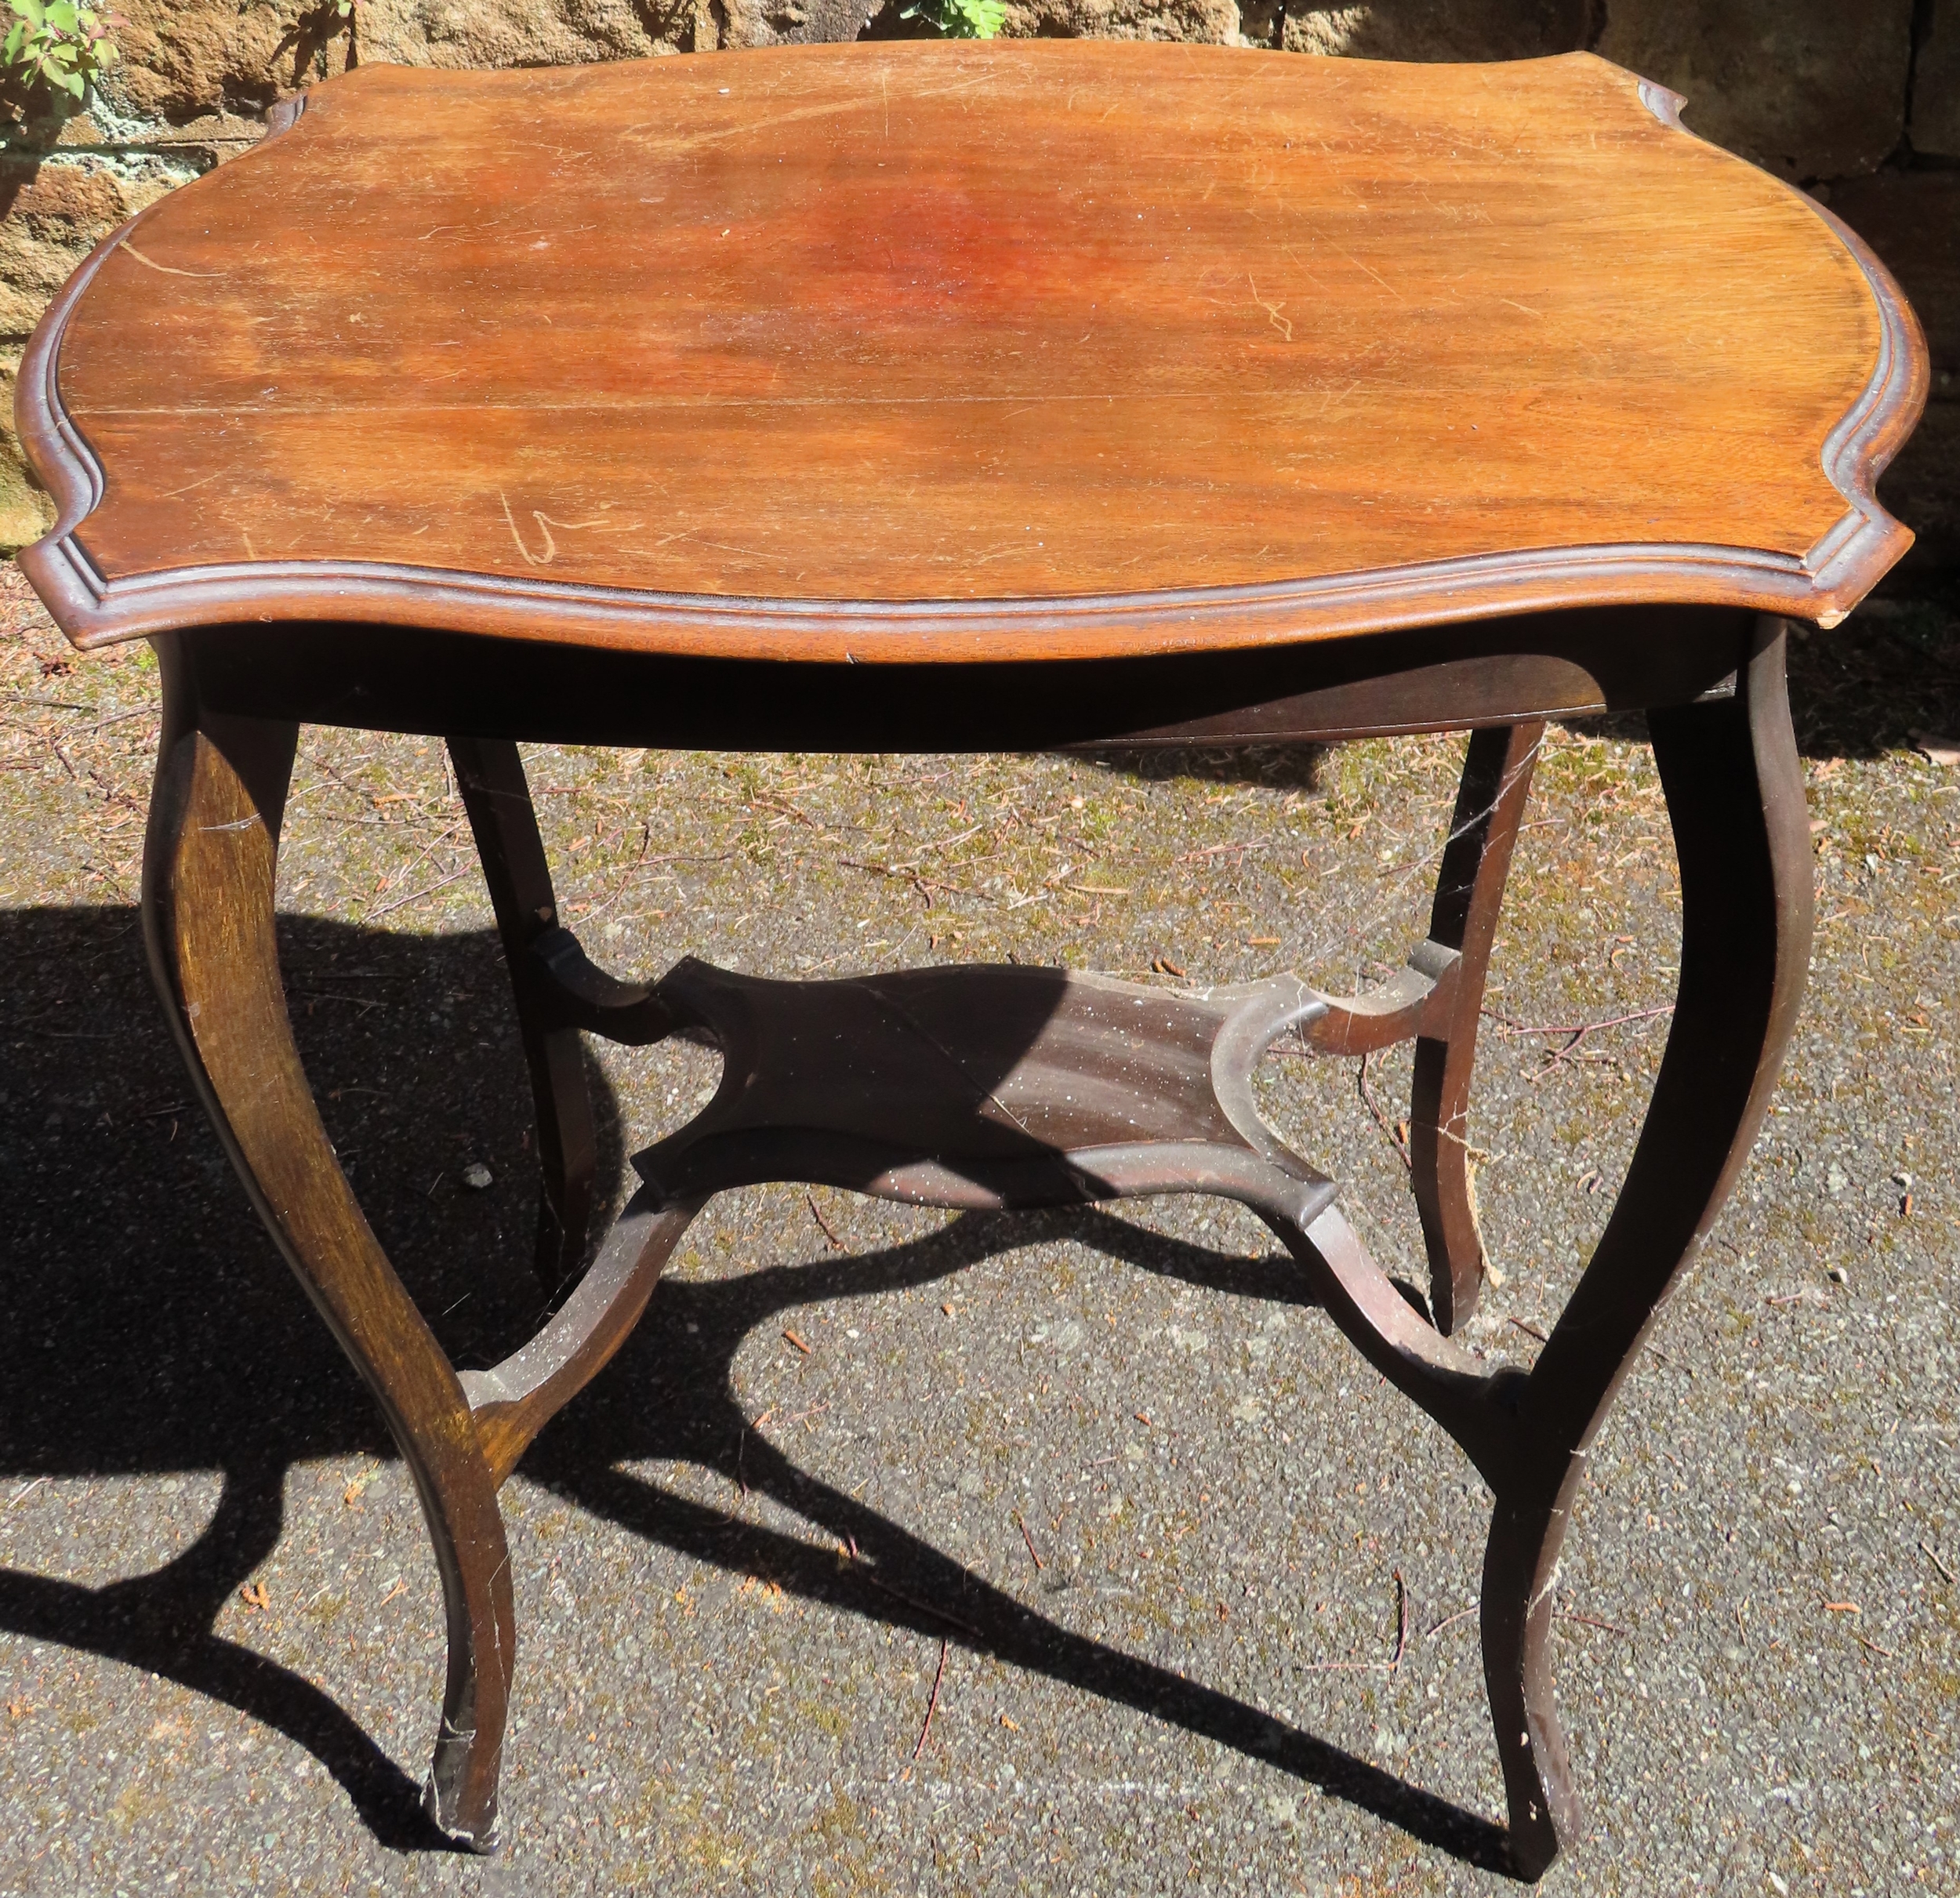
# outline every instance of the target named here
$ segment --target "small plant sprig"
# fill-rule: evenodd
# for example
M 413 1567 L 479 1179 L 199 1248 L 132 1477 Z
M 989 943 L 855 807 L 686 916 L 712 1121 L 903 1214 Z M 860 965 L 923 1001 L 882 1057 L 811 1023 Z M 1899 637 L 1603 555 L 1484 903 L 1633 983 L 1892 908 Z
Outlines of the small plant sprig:
M 45 89 L 82 100 L 99 75 L 118 57 L 111 31 L 117 18 L 107 7 L 74 3 L 74 0 L 5 0 L 0 22 L 11 18 L 12 24 L 0 43 L 0 86 L 27 94 Z
M 902 12 L 902 19 L 924 19 L 947 37 L 985 39 L 996 36 L 1005 21 L 1007 0 L 920 0 Z

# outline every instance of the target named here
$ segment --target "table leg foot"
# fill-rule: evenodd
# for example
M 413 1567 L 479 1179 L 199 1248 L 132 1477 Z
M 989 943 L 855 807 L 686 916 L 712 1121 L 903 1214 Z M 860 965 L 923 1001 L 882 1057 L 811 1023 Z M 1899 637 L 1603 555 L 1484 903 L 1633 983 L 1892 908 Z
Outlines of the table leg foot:
M 448 1840 L 470 1852 L 485 1856 L 496 1853 L 503 1842 L 493 1787 L 486 1816 L 479 1805 L 473 1823 L 465 1823 L 464 1814 L 470 1810 L 477 1734 L 472 1730 L 456 1729 L 445 1711 L 440 1728 L 431 1767 L 423 1785 L 422 1803 L 424 1814 Z
M 161 641 L 165 719 L 146 846 L 143 908 L 150 964 L 179 1046 L 220 1139 L 281 1254 L 376 1399 L 416 1486 L 434 1545 L 448 1615 L 448 1665 L 441 1731 L 430 1779 L 431 1811 L 446 1832 L 482 1848 L 494 1838 L 500 1758 L 515 1640 L 509 1562 L 494 1482 L 464 1394 L 441 1349 L 398 1279 L 356 1201 L 322 1125 L 292 1037 L 277 956 L 274 913 L 278 829 L 294 753 L 295 727 L 201 713 L 171 641 Z
M 1520 1508 L 1499 1501 L 1488 1541 L 1483 1578 L 1480 1623 L 1486 1688 L 1505 1787 L 1508 1818 L 1508 1845 L 1512 1867 L 1521 1877 L 1536 1881 L 1581 1830 L 1581 1809 L 1572 1782 L 1568 1750 L 1555 1708 L 1548 1646 L 1557 1564 L 1566 1519 L 1563 1504 L 1551 1510 Z

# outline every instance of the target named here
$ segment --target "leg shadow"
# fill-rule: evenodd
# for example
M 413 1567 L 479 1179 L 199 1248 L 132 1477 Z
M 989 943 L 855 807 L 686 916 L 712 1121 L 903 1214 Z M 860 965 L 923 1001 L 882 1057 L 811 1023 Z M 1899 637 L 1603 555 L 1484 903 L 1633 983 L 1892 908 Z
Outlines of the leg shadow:
M 309 1751 L 332 1774 L 378 1840 L 396 1849 L 447 1848 L 419 1812 L 419 1789 L 325 1691 L 214 1629 L 216 1617 L 279 1542 L 286 1475 L 301 1461 L 394 1453 L 379 1414 L 260 1228 L 191 1092 L 147 976 L 137 918 L 127 906 L 0 911 L 0 1164 L 10 1187 L 0 1307 L 10 1359 L 0 1387 L 0 1472 L 24 1481 L 223 1473 L 216 1516 L 191 1548 L 153 1571 L 93 1589 L 15 1566 L 0 1570 L 0 1630 L 144 1669 L 238 1710 Z M 421 1307 L 459 1363 L 494 1362 L 535 1325 L 542 1299 L 528 1261 L 535 1170 L 528 1147 L 528 1091 L 499 945 L 491 931 L 416 939 L 288 916 L 279 923 L 290 1011 L 327 1123 L 368 1213 Z M 613 1102 L 600 1083 L 601 1192 L 615 1190 L 623 1165 Z M 481 1159 L 496 1177 L 489 1191 L 468 1190 L 461 1170 Z M 121 1537 L 99 1524 L 94 1544 L 114 1559 Z
M 0 1571 L 0 1628 L 152 1671 L 259 1720 L 319 1758 L 378 1840 L 399 1850 L 444 1846 L 420 1815 L 417 1787 L 321 1689 L 214 1631 L 219 1610 L 279 1541 L 285 1475 L 299 1461 L 392 1451 L 371 1402 L 280 1263 L 194 1105 L 146 978 L 133 916 L 126 909 L 18 911 L 0 916 L 0 949 L 16 979 L 0 1004 L 0 1160 L 15 1184 L 10 1260 L 0 1279 L 0 1322 L 17 1346 L 0 1399 L 0 1469 L 28 1478 L 223 1472 L 216 1516 L 191 1548 L 154 1572 L 93 1589 L 15 1569 Z M 1204 1290 L 1306 1304 L 1300 1271 L 1286 1254 L 1246 1258 L 1173 1240 L 1091 1208 L 1022 1215 L 968 1215 L 926 1239 L 880 1254 L 770 1268 L 731 1282 L 664 1284 L 636 1339 L 533 1449 L 526 1471 L 639 1536 L 877 1621 L 949 1638 L 1272 1763 L 1475 1865 L 1502 1864 L 1500 1830 L 1254 1707 L 1058 1626 L 890 1521 L 812 1478 L 752 1430 L 733 1393 L 735 1355 L 750 1332 L 796 1306 L 931 1283 L 1009 1247 L 1065 1236 Z M 496 941 L 488 931 L 430 942 L 285 917 L 281 945 L 295 1028 L 332 1138 L 403 1279 L 459 1364 L 495 1362 L 535 1326 L 540 1298 L 528 1265 L 534 1189 L 526 1132 L 528 1091 Z M 641 1458 L 689 1461 L 774 1497 L 831 1540 L 827 1547 L 731 1519 L 612 1467 Z M 599 1088 L 602 1197 L 623 1171 L 615 1104 Z M 234 1411 L 242 1384 L 253 1390 L 253 1453 L 240 1456 Z M 458 1175 L 470 1159 L 488 1165 L 495 1189 L 463 1192 Z
M 1475 1867 L 1509 1868 L 1503 1828 L 1408 1784 L 1327 1741 L 1158 1665 L 1065 1629 L 884 1516 L 809 1475 L 755 1430 L 734 1393 L 734 1358 L 751 1331 L 776 1326 L 797 1307 L 925 1287 L 1009 1248 L 1066 1236 L 1150 1272 L 1209 1290 L 1310 1305 L 1302 1272 L 1288 1254 L 1237 1257 L 1166 1239 L 1091 1207 L 1033 1214 L 966 1214 L 931 1236 L 869 1255 L 765 1268 L 735 1280 L 663 1283 L 637 1334 L 601 1379 L 542 1435 L 522 1464 L 527 1475 L 623 1529 L 695 1559 L 771 1581 L 816 1602 L 898 1628 L 957 1640 L 978 1653 L 1167 1722 L 1283 1770 Z M 645 1461 L 688 1461 L 798 1514 L 829 1539 L 821 1545 L 752 1523 L 620 1470 L 619 1464 Z
M 419 1787 L 328 1694 L 292 1671 L 214 1632 L 216 1615 L 249 1575 L 272 1554 L 283 1528 L 283 1461 L 269 1459 L 227 1468 L 218 1509 L 202 1537 L 180 1556 L 159 1570 L 93 1589 L 14 1570 L 0 1570 L 0 1625 L 16 1635 L 82 1650 L 166 1678 L 256 1719 L 310 1752 L 333 1776 L 379 1842 L 397 1849 L 448 1849 L 448 1842 L 421 1813 Z

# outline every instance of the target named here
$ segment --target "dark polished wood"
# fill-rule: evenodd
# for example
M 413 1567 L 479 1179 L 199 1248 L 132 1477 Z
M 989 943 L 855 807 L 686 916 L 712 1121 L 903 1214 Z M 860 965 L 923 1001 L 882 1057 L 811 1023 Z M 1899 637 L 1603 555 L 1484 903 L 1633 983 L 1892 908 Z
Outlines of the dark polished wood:
M 320 1117 L 292 1040 L 273 931 L 277 835 L 295 750 L 292 725 L 204 716 L 169 643 L 164 644 L 164 724 L 146 846 L 143 915 L 151 966 L 194 1084 L 260 1216 L 341 1347 L 369 1384 L 416 1485 L 437 1556 L 448 1619 L 448 1671 L 428 1793 L 430 1809 L 456 1837 L 487 1850 L 494 1844 L 501 1748 L 514 1651 L 514 1621 L 506 1542 L 493 1481 L 461 1385 L 426 1323 L 405 1290 L 354 1198 Z
M 693 1123 L 634 1159 L 644 1182 L 559 1309 L 520 1352 L 489 1370 L 454 1374 L 361 1219 L 296 1067 L 270 943 L 274 853 L 295 727 L 200 704 L 182 641 L 163 641 L 169 715 L 144 886 L 154 963 L 191 1065 L 254 1200 L 347 1352 L 375 1388 L 423 1495 L 450 1606 L 451 1675 L 429 1795 L 431 1813 L 467 1843 L 491 1842 L 512 1647 L 505 1545 L 493 1497 L 541 1428 L 607 1363 L 642 1314 L 666 1262 L 700 1208 L 718 1191 L 785 1178 L 950 1207 L 1029 1207 L 1191 1191 L 1239 1199 L 1298 1257 L 1319 1301 L 1369 1361 L 1455 1439 L 1497 1496 L 1483 1602 L 1486 1666 L 1518 1871 L 1536 1877 L 1580 1824 L 1545 1655 L 1552 1577 L 1585 1448 L 1668 1288 L 1720 1203 L 1753 1134 L 1791 1026 L 1809 938 L 1809 861 L 1800 775 L 1783 696 L 1780 623 L 1764 622 L 1729 691 L 1650 713 L 1678 838 L 1686 909 L 1682 998 L 1650 1123 L 1607 1236 L 1539 1364 L 1530 1372 L 1467 1353 L 1448 1337 L 1473 1307 L 1486 1263 L 1464 1173 L 1469 1072 L 1485 966 L 1541 728 L 1529 722 L 1475 735 L 1443 858 L 1430 932 L 1401 975 L 1359 997 L 1327 997 L 1290 975 L 1232 990 L 1171 992 L 1038 967 L 950 968 L 829 982 L 770 982 L 686 962 L 650 986 L 598 971 L 561 922 L 516 748 L 503 741 L 452 740 L 508 960 L 542 1127 L 557 1116 L 559 1147 L 543 1137 L 540 1267 L 562 1272 L 580 1187 L 561 1130 L 585 1104 L 543 1053 L 590 1031 L 633 1046 L 686 1033 L 723 1051 L 724 1083 Z M 1417 1041 L 1413 1182 L 1432 1257 L 1434 1323 L 1388 1282 L 1341 1213 L 1336 1186 L 1274 1138 L 1252 1103 L 1251 1069 L 1282 1036 L 1335 1057 Z
M 1373 66 L 1201 48 L 1081 45 L 804 49 L 561 73 L 361 73 L 314 91 L 275 140 L 147 210 L 77 271 L 23 363 L 19 424 L 61 518 L 23 564 L 78 644 L 150 634 L 163 658 L 166 715 L 143 881 L 151 960 L 188 1065 L 256 1208 L 379 1403 L 418 1485 L 442 1573 L 451 1661 L 428 1805 L 466 1843 L 492 1843 L 515 1633 L 498 1490 L 543 1427 L 618 1351 L 691 1218 L 716 1192 L 784 1177 L 951 1206 L 1023 1206 L 1187 1190 L 1240 1199 L 1279 1235 L 1345 1335 L 1462 1447 L 1496 1496 L 1481 1614 L 1515 1870 L 1536 1878 L 1580 1823 L 1547 1660 L 1555 1565 L 1586 1450 L 1660 1304 L 1730 1188 L 1787 1043 L 1807 954 L 1809 863 L 1777 619 L 1840 617 L 1906 545 L 1871 487 L 1924 401 L 1925 347 L 1884 271 L 1809 201 L 1683 132 L 1669 96 L 1585 55 L 1504 68 Z M 648 982 L 599 970 L 559 918 L 516 742 L 916 751 L 1310 739 L 1472 729 L 1426 939 L 1372 993 L 1331 998 L 1290 975 L 1236 990 L 1174 992 L 1019 967 L 779 984 L 684 964 Z M 271 927 L 278 833 L 299 722 L 437 734 L 448 739 L 508 960 L 537 1119 L 542 1199 L 535 1262 L 562 1301 L 511 1358 L 458 1377 L 380 1250 L 325 1135 L 288 1025 Z M 1486 1271 L 1468 1164 L 1470 1086 L 1484 974 L 1544 718 L 1646 710 L 1676 833 L 1685 914 L 1680 996 L 1653 1107 L 1605 1238 L 1535 1365 L 1480 1358 L 1456 1341 Z M 1416 1041 L 1410 1177 L 1432 1271 L 1430 1311 L 1387 1280 L 1341 1214 L 1336 1188 L 1259 1121 L 1248 1076 L 1276 1037 L 1337 1058 Z M 596 1240 L 583 1033 L 637 1046 L 687 1033 L 723 1049 L 724 1086 L 695 1123 L 637 1156 L 642 1186 Z
M 592 1215 L 598 1147 L 590 1095 L 576 1029 L 546 1021 L 524 991 L 533 945 L 557 927 L 557 917 L 547 860 L 533 818 L 528 786 L 515 744 L 507 740 L 451 737 L 448 749 L 492 901 L 499 934 L 514 988 L 524 1054 L 532 1082 L 541 1185 L 535 1267 L 546 1292 L 557 1292 L 583 1265 Z
M 1315 742 L 1640 709 L 1723 691 L 1748 653 L 1755 616 L 1730 609 L 1581 608 L 1287 647 L 1098 662 L 859 666 L 675 658 L 405 630 L 301 623 L 267 640 L 261 628 L 219 627 L 189 631 L 180 640 L 204 703 L 242 715 L 441 735 L 456 731 L 556 742 L 795 751 L 811 749 L 814 733 L 834 749 L 886 751 L 1022 749 L 1166 744 Z
M 1654 753 L 1667 797 L 1682 884 L 1682 941 L 1676 1003 L 1660 1074 L 1625 1181 L 1605 1232 L 1517 1399 L 1517 1460 L 1499 1473 L 1481 1602 L 1485 1670 L 1509 1803 L 1512 1853 L 1527 1876 L 1542 1871 L 1579 1831 L 1578 1803 L 1552 1697 L 1548 1648 L 1558 1562 L 1590 1445 L 1669 1291 L 1701 1243 L 1743 1164 L 1767 1108 L 1803 993 L 1812 934 L 1813 868 L 1803 789 L 1784 688 L 1785 636 L 1769 623 L 1730 701 L 1650 713 Z
M 1487 1263 L 1477 1218 L 1468 1131 L 1470 1083 L 1487 965 L 1512 851 L 1544 728 L 1539 720 L 1480 731 L 1472 738 L 1439 874 L 1428 940 L 1459 953 L 1461 970 L 1444 1033 L 1425 1033 L 1417 1040 L 1409 1141 L 1411 1179 L 1431 1265 L 1432 1309 L 1439 1330 L 1453 1334 L 1474 1312 Z
M 83 644 L 202 624 L 347 619 L 681 655 L 877 663 L 1083 659 L 1254 645 L 1602 602 L 1718 604 L 1830 620 L 1852 606 L 1909 541 L 1871 488 L 1925 400 L 1924 343 L 1884 269 L 1809 198 L 1682 130 L 1670 96 L 1585 53 L 1496 67 L 1375 64 L 1201 46 L 1049 42 L 802 47 L 566 71 L 437 73 L 370 67 L 313 90 L 290 130 L 149 208 L 96 252 L 39 327 L 18 383 L 21 437 L 62 510 L 55 532 L 24 557 L 59 620 Z

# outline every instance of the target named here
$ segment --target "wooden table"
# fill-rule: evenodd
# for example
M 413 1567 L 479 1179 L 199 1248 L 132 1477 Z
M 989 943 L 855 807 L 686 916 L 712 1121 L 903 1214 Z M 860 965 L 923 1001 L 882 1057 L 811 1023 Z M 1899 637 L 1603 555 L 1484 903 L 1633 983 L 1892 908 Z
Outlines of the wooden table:
M 189 1066 L 256 1207 L 379 1403 L 420 1490 L 448 1601 L 450 1666 L 428 1805 L 456 1838 L 490 1846 L 515 1639 L 499 1490 L 535 1434 L 619 1348 L 687 1224 L 714 1192 L 761 1180 L 805 1180 L 943 1207 L 1019 1207 L 1198 1191 L 1253 1207 L 1358 1349 L 1460 1443 L 1495 1494 L 1480 1615 L 1515 1868 L 1537 1875 L 1579 1823 L 1546 1652 L 1557 1557 L 1590 1441 L 1671 1283 L 1708 1229 L 1758 1128 L 1798 1003 L 1810 935 L 1811 857 L 1784 686 L 1784 618 L 1835 623 L 1907 544 L 1872 489 L 1924 401 L 1923 339 L 1882 267 L 1812 201 L 1683 131 L 1672 96 L 1584 54 L 1505 67 L 1400 67 L 1181 46 L 1052 43 L 794 49 L 574 71 L 438 74 L 365 68 L 285 107 L 282 136 L 147 209 L 87 261 L 42 324 L 20 377 L 19 426 L 61 518 L 23 564 L 78 645 L 151 638 L 166 701 L 143 898 L 151 958 Z M 1285 974 L 1231 990 L 1154 989 L 1034 967 L 940 968 L 848 982 L 771 982 L 685 961 L 650 986 L 601 974 L 559 920 L 515 741 L 813 749 L 1014 749 L 1103 742 L 1293 740 L 1473 728 L 1428 937 L 1385 988 L 1344 1000 Z M 544 1164 L 538 1268 L 569 1293 L 530 1345 L 494 1370 L 458 1376 L 402 1288 L 340 1171 L 294 1050 L 273 940 L 274 855 L 299 722 L 443 735 L 455 760 L 512 972 Z M 1544 719 L 1645 709 L 1679 851 L 1684 916 L 1679 1000 L 1652 1105 L 1612 1221 L 1530 1372 L 1456 1344 L 1485 1270 L 1464 1160 L 1471 1069 L 1487 950 Z M 1369 1259 L 1326 1179 L 1260 1122 L 1249 1073 L 1283 1032 L 1336 1055 L 1415 1040 L 1413 1181 L 1432 1272 L 1432 1323 Z M 681 1031 L 719 1044 L 725 1076 L 700 1116 L 635 1159 L 643 1185 L 586 1266 L 594 1147 L 577 1037 L 644 1043 Z

